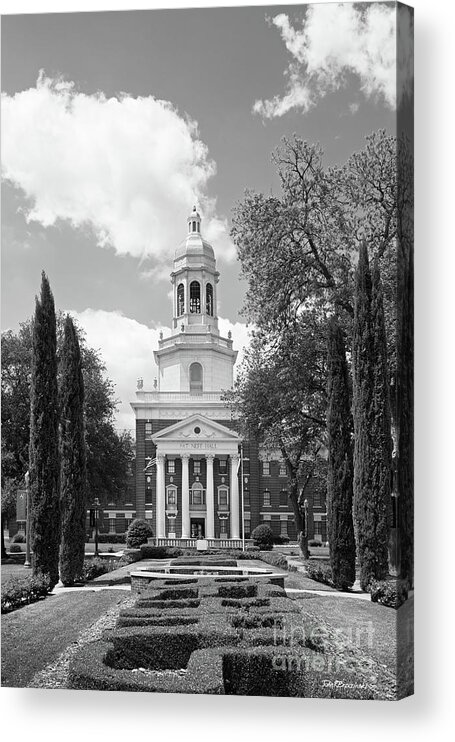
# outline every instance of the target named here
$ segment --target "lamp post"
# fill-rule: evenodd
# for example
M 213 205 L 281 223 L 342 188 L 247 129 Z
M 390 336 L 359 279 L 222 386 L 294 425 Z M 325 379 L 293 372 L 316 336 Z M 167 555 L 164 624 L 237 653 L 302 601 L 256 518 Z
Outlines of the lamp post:
M 90 511 L 90 526 L 95 528 L 95 549 L 94 556 L 97 557 L 99 556 L 98 541 L 98 528 L 100 508 L 100 502 L 98 498 L 95 498 L 93 506 Z
M 28 470 L 25 475 L 26 497 L 26 554 L 24 566 L 31 569 L 30 539 L 30 524 L 31 520 L 30 513 L 30 475 Z
M 245 535 L 244 512 L 244 472 L 243 445 L 241 445 L 241 460 L 240 458 L 241 464 L 241 514 L 242 536 L 242 551 L 246 550 L 245 549 Z

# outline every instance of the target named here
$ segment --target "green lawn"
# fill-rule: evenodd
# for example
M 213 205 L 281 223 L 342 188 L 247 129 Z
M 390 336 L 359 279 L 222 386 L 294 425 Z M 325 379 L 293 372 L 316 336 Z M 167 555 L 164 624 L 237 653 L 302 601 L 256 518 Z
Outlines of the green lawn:
M 56 596 L 52 595 L 43 600 L 2 616 L 1 625 L 2 664 L 1 677 L 2 685 L 12 687 L 26 687 L 36 673 L 58 657 L 70 643 L 76 641 L 79 634 L 93 623 L 107 610 L 119 602 L 125 597 L 123 593 L 113 590 L 104 590 L 99 592 L 79 591 L 64 593 Z

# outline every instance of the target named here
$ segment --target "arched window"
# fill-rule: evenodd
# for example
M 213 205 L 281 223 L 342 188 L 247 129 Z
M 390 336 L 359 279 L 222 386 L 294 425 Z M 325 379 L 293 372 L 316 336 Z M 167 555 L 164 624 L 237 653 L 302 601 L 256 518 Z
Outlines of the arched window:
M 213 316 L 213 288 L 212 284 L 208 283 L 207 282 L 206 289 L 206 311 L 207 315 L 212 316 Z
M 184 314 L 184 287 L 183 283 L 178 284 L 177 295 L 177 316 L 180 316 Z
M 204 505 L 204 492 L 202 484 L 199 482 L 195 482 L 192 487 L 191 494 L 191 504 L 194 506 L 200 506 Z
M 200 285 L 198 281 L 192 281 L 190 285 L 190 313 L 195 313 L 199 314 L 201 310 L 200 293 Z
M 202 394 L 203 388 L 203 370 L 201 364 L 197 362 L 191 364 L 189 371 L 190 371 L 190 394 L 196 395 L 197 394 Z
M 196 232 L 196 221 L 193 221 L 193 232 Z

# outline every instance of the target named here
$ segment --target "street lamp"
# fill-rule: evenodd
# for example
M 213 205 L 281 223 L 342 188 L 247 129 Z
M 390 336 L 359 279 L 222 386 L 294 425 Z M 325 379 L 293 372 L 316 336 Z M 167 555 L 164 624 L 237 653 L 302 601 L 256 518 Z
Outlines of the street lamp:
M 26 493 L 26 554 L 24 566 L 30 569 L 31 565 L 30 542 L 30 524 L 31 520 L 30 507 L 30 476 L 29 471 L 27 471 L 24 478 L 25 479 Z
M 97 557 L 99 556 L 98 541 L 98 526 L 100 510 L 100 502 L 98 498 L 95 498 L 94 503 L 90 511 L 90 527 L 95 527 L 95 549 L 94 556 Z

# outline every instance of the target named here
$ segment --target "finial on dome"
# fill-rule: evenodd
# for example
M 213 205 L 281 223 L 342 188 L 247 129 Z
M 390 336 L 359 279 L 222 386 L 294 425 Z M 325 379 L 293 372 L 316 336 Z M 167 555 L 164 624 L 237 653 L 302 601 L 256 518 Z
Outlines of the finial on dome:
M 201 224 L 201 218 L 198 212 L 195 204 L 191 213 L 187 218 L 188 226 L 188 233 L 196 233 L 200 234 L 201 230 L 200 226 Z

